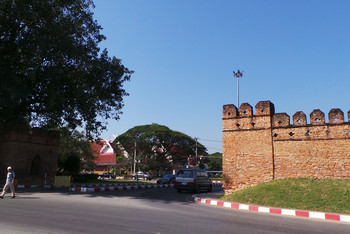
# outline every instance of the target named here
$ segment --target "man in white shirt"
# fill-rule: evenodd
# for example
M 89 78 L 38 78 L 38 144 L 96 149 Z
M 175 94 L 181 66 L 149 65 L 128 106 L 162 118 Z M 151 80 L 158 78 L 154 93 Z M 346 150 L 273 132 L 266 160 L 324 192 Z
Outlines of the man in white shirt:
M 10 188 L 10 189 L 12 193 L 12 197 L 10 198 L 15 198 L 15 193 L 14 184 L 15 178 L 15 174 L 12 170 L 12 168 L 10 165 L 7 169 L 8 172 L 7 175 L 6 183 L 0 196 L 0 197 L 2 200 L 5 193 L 6 193 L 9 188 Z

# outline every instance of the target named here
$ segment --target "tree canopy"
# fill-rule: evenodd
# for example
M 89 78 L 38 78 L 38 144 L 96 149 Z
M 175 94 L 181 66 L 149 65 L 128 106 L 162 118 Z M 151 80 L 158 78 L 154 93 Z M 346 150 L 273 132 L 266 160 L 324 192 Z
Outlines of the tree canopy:
M 61 171 L 79 173 L 83 168 L 89 171 L 95 168 L 94 160 L 94 156 L 91 147 L 90 142 L 85 136 L 84 132 L 75 131 L 71 131 L 67 129 L 63 128 L 61 131 L 60 146 L 59 150 L 58 167 L 58 171 Z
M 106 49 L 101 51 L 98 44 L 106 38 L 101 33 L 102 28 L 93 17 L 93 4 L 91 0 L 30 0 L 1 0 L 0 6 L 0 127 L 14 127 L 26 124 L 36 127 L 52 128 L 63 127 L 74 129 L 78 126 L 84 127 L 89 136 L 96 135 L 107 126 L 101 119 L 118 119 L 123 105 L 123 97 L 129 94 L 123 89 L 124 82 L 129 80 L 132 72 L 121 64 L 121 60 L 114 57 L 110 57 Z
M 205 158 L 205 162 L 208 166 L 207 170 L 210 171 L 222 171 L 222 153 L 216 152 L 214 153 L 209 155 Z
M 207 154 L 207 149 L 201 144 L 197 142 L 196 145 L 196 140 L 185 134 L 177 131 L 174 131 L 165 126 L 156 124 L 151 124 L 149 125 L 137 126 L 129 130 L 115 139 L 115 143 L 119 144 L 128 152 L 130 156 L 133 156 L 135 148 L 135 141 L 136 143 L 137 160 L 141 162 L 138 168 L 145 170 L 153 170 L 162 169 L 166 171 L 171 170 L 174 166 L 187 164 L 190 156 L 195 156 L 197 147 L 197 155 Z

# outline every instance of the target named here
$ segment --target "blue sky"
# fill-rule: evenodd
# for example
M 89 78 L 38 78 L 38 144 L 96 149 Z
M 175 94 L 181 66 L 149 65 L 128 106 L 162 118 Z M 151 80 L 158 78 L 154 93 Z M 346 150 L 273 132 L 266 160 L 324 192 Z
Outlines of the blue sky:
M 350 106 L 350 13 L 350 1 L 332 0 L 289 0 L 149 0 L 95 0 L 95 18 L 103 28 L 102 32 L 108 39 L 101 44 L 101 48 L 107 48 L 111 56 L 122 59 L 122 63 L 135 72 L 125 87 L 130 96 L 126 97 L 122 115 L 119 121 L 109 120 L 108 129 L 100 137 L 108 139 L 113 138 L 112 134 L 121 134 L 134 126 L 155 123 L 164 125 L 193 137 L 198 137 L 200 142 L 208 148 L 209 153 L 222 152 L 222 105 L 227 104 L 237 104 L 237 82 L 232 73 L 236 69 L 244 70 L 244 76 L 240 80 L 240 103 L 250 103 L 253 107 L 260 101 L 269 100 L 275 104 L 276 113 L 285 112 L 291 116 L 298 111 L 303 111 L 308 118 L 313 109 L 321 109 L 326 115 L 333 108 L 341 108 L 346 116 Z

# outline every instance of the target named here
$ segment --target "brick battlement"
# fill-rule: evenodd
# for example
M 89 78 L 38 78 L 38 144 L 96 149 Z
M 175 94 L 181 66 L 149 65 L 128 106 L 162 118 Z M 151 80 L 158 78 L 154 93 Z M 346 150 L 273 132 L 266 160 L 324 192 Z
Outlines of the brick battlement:
M 14 130 L 16 131 L 6 130 L 0 130 L 0 141 L 3 142 L 18 142 L 36 144 L 55 145 L 59 145 L 59 138 L 60 134 L 59 131 L 53 130 L 49 130 L 49 131 L 39 128 L 23 128 L 19 129 Z
M 233 191 L 278 178 L 309 176 L 317 178 L 350 178 L 350 111 L 347 112 L 347 122 L 345 121 L 344 114 L 340 109 L 332 109 L 328 114 L 328 123 L 326 122 L 324 113 L 316 108 L 310 115 L 310 120 L 308 124 L 306 116 L 303 112 L 299 111 L 292 116 L 292 124 L 290 116 L 285 113 L 275 113 L 274 105 L 269 101 L 261 101 L 255 107 L 255 115 L 252 106 L 244 102 L 239 109 L 233 105 L 223 105 L 223 170 L 225 177 L 225 190 Z

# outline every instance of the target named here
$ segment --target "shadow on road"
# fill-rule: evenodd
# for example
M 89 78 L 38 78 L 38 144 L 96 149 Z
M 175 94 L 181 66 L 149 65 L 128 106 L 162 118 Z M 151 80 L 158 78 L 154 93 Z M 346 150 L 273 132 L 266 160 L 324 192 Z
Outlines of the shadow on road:
M 107 198 L 114 199 L 120 197 L 128 198 L 133 199 L 153 201 L 158 202 L 160 201 L 166 203 L 176 203 L 191 204 L 188 202 L 192 202 L 192 197 L 193 193 L 190 191 L 184 191 L 179 193 L 173 188 L 162 188 L 144 189 L 120 191 L 96 192 L 71 192 L 68 188 L 47 190 L 43 189 L 36 188 L 34 189 L 17 189 L 16 193 L 18 194 L 19 199 L 41 199 L 35 196 L 35 194 L 40 193 L 44 193 L 48 194 L 52 193 L 61 194 L 67 196 L 78 196 L 86 198 L 98 198 L 100 197 L 105 199 Z M 212 190 L 215 192 L 222 190 L 222 187 L 217 187 Z M 204 192 L 200 195 L 203 196 Z

